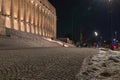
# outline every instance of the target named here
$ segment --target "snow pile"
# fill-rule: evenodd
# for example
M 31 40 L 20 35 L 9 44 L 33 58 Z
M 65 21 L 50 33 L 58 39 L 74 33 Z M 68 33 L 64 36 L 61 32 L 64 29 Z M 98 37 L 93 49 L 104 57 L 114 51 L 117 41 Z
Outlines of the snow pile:
M 120 52 L 110 51 L 111 50 L 107 51 L 101 51 L 100 49 L 99 54 L 85 58 L 85 61 L 84 59 L 83 64 L 78 75 L 77 74 L 77 79 L 80 80 L 120 80 Z
M 64 47 L 76 47 L 74 45 L 67 43 L 57 40 L 53 40 L 49 38 L 42 38 L 50 42 L 53 42 L 58 44 Z

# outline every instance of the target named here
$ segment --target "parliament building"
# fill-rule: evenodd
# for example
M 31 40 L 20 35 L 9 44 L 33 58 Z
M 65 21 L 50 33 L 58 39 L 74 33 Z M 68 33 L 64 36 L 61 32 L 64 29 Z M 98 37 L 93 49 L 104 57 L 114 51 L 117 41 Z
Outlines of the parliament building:
M 11 33 L 15 32 L 13 31 L 17 32 L 26 33 L 37 35 L 40 35 L 46 37 L 52 37 L 56 38 L 56 11 L 54 7 L 52 6 L 48 0 L 0 0 L 0 35 L 11 35 Z

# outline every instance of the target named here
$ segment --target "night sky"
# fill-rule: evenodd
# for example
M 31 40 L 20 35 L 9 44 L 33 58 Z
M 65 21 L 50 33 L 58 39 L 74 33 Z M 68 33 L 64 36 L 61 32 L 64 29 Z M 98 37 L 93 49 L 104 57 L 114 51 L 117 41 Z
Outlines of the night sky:
M 55 6 L 57 13 L 57 36 L 60 37 L 70 37 L 70 39 L 75 40 L 79 40 L 80 38 L 80 33 L 82 33 L 84 37 L 89 38 L 95 37 L 94 36 L 94 31 L 97 31 L 99 33 L 99 37 L 102 36 L 104 40 L 105 39 L 112 39 L 110 38 L 114 37 L 114 33 L 116 30 L 118 38 L 120 38 L 120 5 L 120 0 L 112 0 L 110 3 L 109 0 L 48 0 Z

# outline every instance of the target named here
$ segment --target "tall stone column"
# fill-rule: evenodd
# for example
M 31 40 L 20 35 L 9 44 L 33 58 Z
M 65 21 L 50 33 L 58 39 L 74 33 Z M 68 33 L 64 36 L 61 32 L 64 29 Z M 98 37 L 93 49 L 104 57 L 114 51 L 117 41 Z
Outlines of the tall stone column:
M 40 4 L 39 11 L 39 34 L 41 35 L 42 34 L 41 31 L 41 6 Z
M 35 30 L 36 25 L 35 27 L 36 15 L 36 7 L 34 2 L 34 23 L 33 21 L 34 29 L 34 34 L 36 34 L 36 28 Z
M 31 26 L 32 28 L 31 23 L 32 18 L 31 20 L 32 16 L 31 17 L 32 9 L 32 2 L 30 1 L 29 5 L 30 3 L 30 14 L 29 18 L 30 16 L 29 20 L 30 28 L 30 33 L 32 33 L 32 29 Z
M 45 36 L 45 8 L 43 11 L 43 36 Z
M 48 38 L 48 12 L 46 8 L 46 35 Z
M 44 18 L 45 20 L 44 14 L 44 10 L 43 8 L 42 17 L 42 28 L 43 36 L 45 36 L 45 34 L 44 29 L 45 31 L 44 26 Z
M 2 2 L 1 7 L 2 5 L 1 10 L 3 16 L 5 13 L 5 0 L 2 0 Z
M 36 33 L 38 36 L 39 28 L 39 5 L 37 3 L 36 8 L 36 20 L 35 21 Z
M 18 30 L 21 31 L 21 23 L 20 14 L 21 16 L 20 7 L 21 7 L 20 4 L 20 0 L 18 0 L 18 28 L 19 26 Z
M 49 27 L 49 21 L 50 23 L 49 16 L 49 12 L 48 15 L 48 37 L 50 37 L 49 34 L 49 30 L 50 32 Z
M 49 37 L 49 11 L 47 14 L 47 37 Z
M 54 37 L 54 13 L 52 16 L 52 37 Z
M 50 30 L 49 21 L 50 23 L 49 16 L 49 12 L 48 14 L 48 37 L 50 37 Z
M 1 9 L 0 22 L 0 35 L 6 35 L 5 24 L 5 6 L 4 8 L 5 4 L 4 6 L 5 1 L 3 0 L 2 1 L 1 7 L 2 5 Z
M 49 25 L 50 33 L 49 34 L 51 38 L 51 33 L 52 29 L 51 24 L 52 20 L 51 19 L 51 11 L 50 14 L 50 20 L 49 18 L 50 22 Z
M 44 31 L 45 35 L 43 36 L 47 36 L 46 33 L 47 33 L 46 28 L 47 27 L 46 24 L 47 20 L 46 17 L 47 19 L 46 14 L 46 9 L 44 15 L 45 15 L 44 18 L 45 16 L 44 23 Z
M 41 7 L 41 34 L 43 37 L 43 9 Z
M 51 28 L 52 29 L 51 33 L 52 35 L 51 36 L 53 37 L 53 13 L 52 15 L 51 18 L 52 16 Z
M 13 0 L 11 0 L 11 12 L 10 10 L 11 18 L 11 29 L 14 29 L 14 13 L 13 6 L 14 8 L 13 4 L 14 6 Z
M 49 31 L 49 38 L 50 36 L 50 12 L 49 15 L 49 25 L 48 23 Z
M 40 15 L 40 8 L 38 6 L 38 19 L 37 23 L 38 31 L 38 35 L 40 35 L 39 31 L 40 33 L 40 28 L 39 23 L 40 25 L 39 21 L 40 23 L 40 17 L 39 19 Z
M 1 12 L 2 4 L 2 0 L 0 0 L 0 14 Z
M 51 37 L 51 12 L 49 15 L 49 37 Z
M 53 37 L 53 14 L 52 12 L 51 21 L 51 37 Z
M 52 37 L 53 33 L 52 35 L 53 29 L 53 25 L 52 14 L 51 15 L 51 33 L 50 31 L 51 36 L 49 37 Z
M 26 0 L 24 0 L 24 31 L 27 32 L 26 25 Z
M 56 32 L 57 30 L 56 25 L 57 27 L 56 22 L 57 24 L 56 18 L 56 14 L 54 17 L 54 37 L 55 39 L 57 35 Z
M 43 33 L 42 30 L 43 32 L 42 27 L 42 17 L 43 19 L 42 14 L 42 6 L 40 9 L 40 29 L 41 33 L 40 31 L 41 35 L 43 35 Z
M 48 38 L 48 10 L 46 13 L 46 35 Z

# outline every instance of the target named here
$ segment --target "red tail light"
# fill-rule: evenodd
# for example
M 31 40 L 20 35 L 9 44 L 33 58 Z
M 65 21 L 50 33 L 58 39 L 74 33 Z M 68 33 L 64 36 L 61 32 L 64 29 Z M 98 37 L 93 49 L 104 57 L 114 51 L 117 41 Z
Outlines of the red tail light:
M 113 46 L 114 49 L 118 48 L 116 47 L 118 46 Z

